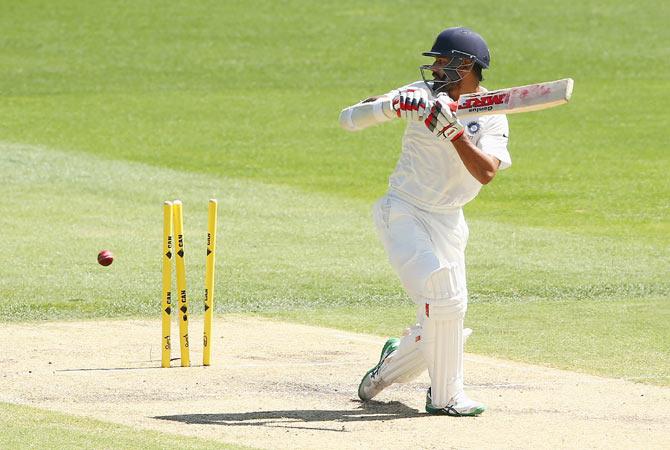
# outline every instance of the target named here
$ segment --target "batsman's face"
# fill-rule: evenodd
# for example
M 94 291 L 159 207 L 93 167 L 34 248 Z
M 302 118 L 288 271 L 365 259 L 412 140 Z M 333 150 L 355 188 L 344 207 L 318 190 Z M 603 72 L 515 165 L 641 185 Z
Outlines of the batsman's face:
M 424 80 L 432 85 L 432 89 L 435 94 L 450 91 L 457 87 L 463 79 L 472 69 L 474 65 L 474 59 L 455 55 L 451 56 L 437 57 L 433 63 L 429 65 L 424 65 L 420 67 L 421 73 Z
M 457 81 L 463 78 L 473 68 L 474 60 L 460 57 L 453 56 L 451 57 L 438 57 L 430 67 L 434 80 L 443 81 L 452 81 L 455 79 Z

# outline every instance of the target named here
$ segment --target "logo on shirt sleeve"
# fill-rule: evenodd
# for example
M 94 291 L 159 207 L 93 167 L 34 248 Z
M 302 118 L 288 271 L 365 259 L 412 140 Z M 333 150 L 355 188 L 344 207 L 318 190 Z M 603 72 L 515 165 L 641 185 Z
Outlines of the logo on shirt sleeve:
M 475 121 L 474 121 L 467 123 L 467 129 L 469 134 L 472 135 L 476 134 L 480 129 L 481 126 L 479 122 Z

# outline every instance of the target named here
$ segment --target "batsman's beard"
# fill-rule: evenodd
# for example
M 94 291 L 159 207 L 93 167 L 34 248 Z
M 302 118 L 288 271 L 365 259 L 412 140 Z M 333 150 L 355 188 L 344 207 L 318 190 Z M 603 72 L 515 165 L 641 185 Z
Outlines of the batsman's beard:
M 456 81 L 449 82 L 438 80 L 434 80 L 440 83 L 439 87 L 430 88 L 435 96 L 439 94 L 448 94 L 449 98 L 455 101 L 458 100 L 458 96 L 455 97 L 456 93 L 460 91 L 460 87 L 463 81 L 464 80 L 460 79 Z
M 458 87 L 463 78 L 459 72 L 454 70 L 442 71 L 442 78 L 435 72 L 432 73 L 432 80 L 428 80 L 424 75 L 422 70 L 422 77 L 424 82 L 435 96 L 441 93 L 449 93 L 454 88 Z

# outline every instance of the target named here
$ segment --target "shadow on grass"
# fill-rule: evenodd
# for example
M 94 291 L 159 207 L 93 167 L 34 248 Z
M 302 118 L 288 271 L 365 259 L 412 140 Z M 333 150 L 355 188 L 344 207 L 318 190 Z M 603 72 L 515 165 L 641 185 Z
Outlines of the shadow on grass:
M 302 427 L 297 424 L 316 422 L 334 422 L 338 423 L 383 421 L 427 416 L 416 409 L 411 408 L 400 402 L 392 402 L 386 403 L 372 401 L 363 403 L 357 402 L 359 406 L 353 409 L 341 410 L 285 410 L 259 411 L 240 413 L 217 413 L 158 416 L 154 419 L 174 421 L 190 424 L 219 425 L 230 426 L 260 426 L 310 429 L 315 430 L 336 431 L 345 432 L 344 427 L 338 428 L 330 428 L 306 426 Z

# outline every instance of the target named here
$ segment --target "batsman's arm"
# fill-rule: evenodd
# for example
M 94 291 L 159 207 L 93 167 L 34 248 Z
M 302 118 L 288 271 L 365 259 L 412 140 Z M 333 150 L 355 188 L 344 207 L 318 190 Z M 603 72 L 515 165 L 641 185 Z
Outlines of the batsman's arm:
M 455 114 L 456 106 L 446 94 L 440 94 L 430 108 L 429 113 L 424 123 L 430 132 L 443 141 L 450 141 L 469 173 L 482 184 L 487 184 L 494 178 L 501 162 L 499 159 L 481 150 L 471 142 L 464 132 L 464 127 Z
M 341 127 L 348 131 L 359 131 L 374 125 L 390 121 L 397 116 L 391 105 L 392 98 L 388 94 L 381 96 L 371 97 L 360 102 L 341 111 L 339 118 L 339 122 Z
M 452 142 L 453 145 L 466 168 L 475 179 L 484 185 L 490 182 L 495 176 L 500 164 L 500 160 L 495 157 L 484 152 L 475 146 L 465 135 L 462 135 Z

